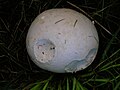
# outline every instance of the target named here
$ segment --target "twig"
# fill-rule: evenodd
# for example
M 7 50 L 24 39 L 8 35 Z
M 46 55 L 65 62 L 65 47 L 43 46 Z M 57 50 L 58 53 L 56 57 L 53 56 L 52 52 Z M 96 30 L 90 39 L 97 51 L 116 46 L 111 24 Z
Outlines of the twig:
M 92 20 L 102 28 L 108 33 L 111 35 L 112 35 L 110 31 L 108 30 L 102 25 L 97 21 L 92 18 L 94 17 L 92 17 L 87 13 L 83 10 L 77 6 L 68 1 L 67 2 L 67 3 L 76 8 L 79 10 L 89 18 Z

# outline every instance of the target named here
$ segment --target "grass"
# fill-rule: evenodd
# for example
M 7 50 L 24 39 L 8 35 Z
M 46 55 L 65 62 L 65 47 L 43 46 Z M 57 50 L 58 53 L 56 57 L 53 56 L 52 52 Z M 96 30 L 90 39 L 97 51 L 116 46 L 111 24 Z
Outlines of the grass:
M 55 0 L 1 0 L 0 3 L 0 90 L 55 90 L 108 90 L 120 90 L 120 17 L 119 12 L 120 8 L 120 4 L 119 0 Z M 98 31 L 100 41 L 99 50 L 95 60 L 89 67 L 84 70 L 78 72 L 73 74 L 61 74 L 49 72 L 41 69 L 36 66 L 30 59 L 27 53 L 25 43 L 27 33 L 30 26 L 35 17 L 42 12 L 48 9 L 55 8 L 64 8 L 70 8 L 82 13 L 95 22 L 95 25 Z

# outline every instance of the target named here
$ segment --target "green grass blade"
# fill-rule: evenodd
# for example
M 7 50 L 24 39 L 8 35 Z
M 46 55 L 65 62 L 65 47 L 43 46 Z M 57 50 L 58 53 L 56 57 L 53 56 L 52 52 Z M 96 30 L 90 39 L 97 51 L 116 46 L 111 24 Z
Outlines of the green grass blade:
M 58 89 L 58 90 L 62 90 L 61 82 L 60 84 L 59 82 Z
M 112 82 L 118 79 L 119 77 L 120 79 L 120 75 L 117 76 L 113 79 L 109 80 Z
M 42 90 L 46 90 L 49 82 L 49 80 L 44 86 Z
M 108 79 L 92 79 L 89 81 L 101 82 L 106 82 L 104 83 L 111 81 Z
M 93 72 L 89 72 L 91 73 L 87 73 L 80 76 L 83 78 L 88 77 L 94 75 L 92 74 L 96 74 Z
M 28 85 L 23 88 L 22 90 L 27 90 L 35 86 L 36 84 L 37 83 L 32 83 Z
M 120 64 L 115 64 L 117 65 L 112 65 L 103 69 L 99 70 L 101 71 L 104 71 L 112 68 L 119 67 L 120 67 Z
M 119 28 L 115 33 L 110 41 L 107 46 L 105 50 L 104 51 L 103 55 L 102 56 L 103 61 L 104 60 L 106 56 L 106 54 L 109 50 L 112 44 L 112 43 L 116 38 L 116 37 L 118 34 L 120 30 L 120 26 Z
M 67 77 L 67 90 L 71 90 L 69 88 L 69 81 Z
M 119 81 L 113 90 L 119 90 L 120 88 L 120 83 Z
M 100 68 L 103 69 L 107 67 L 112 65 L 112 63 L 117 62 L 115 61 L 120 60 L 120 57 L 119 57 L 114 60 L 108 63 L 102 67 Z
M 73 81 L 73 86 L 72 90 L 75 90 L 76 82 L 76 78 L 74 76 Z
M 41 83 L 37 83 L 37 85 L 36 85 L 29 90 L 40 90 L 40 87 Z
M 95 69 L 101 66 L 111 58 L 119 53 L 120 49 L 118 49 L 118 50 L 114 52 L 111 56 L 106 59 L 98 64 L 95 68 Z M 108 66 L 107 65 L 107 63 L 106 65 L 101 68 Z M 117 61 L 115 60 L 111 62 L 110 63 Z
M 48 79 L 42 90 L 46 90 L 48 86 L 50 80 L 52 79 L 53 75 L 51 75 Z
M 80 81 L 77 81 L 76 90 L 85 90 L 83 86 L 78 82 Z
M 120 49 L 119 49 L 113 53 L 109 58 L 113 57 L 114 56 L 120 52 Z

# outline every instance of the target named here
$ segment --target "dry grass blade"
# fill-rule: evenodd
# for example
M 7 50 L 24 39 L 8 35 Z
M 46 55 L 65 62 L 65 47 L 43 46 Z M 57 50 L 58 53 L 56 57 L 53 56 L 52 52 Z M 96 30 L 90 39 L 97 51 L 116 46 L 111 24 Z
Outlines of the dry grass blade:
M 67 3 L 76 8 L 79 10 L 89 18 L 97 24 L 108 33 L 111 35 L 112 35 L 112 33 L 102 25 L 98 22 L 99 21 L 94 20 L 94 18 L 90 16 L 90 15 L 80 8 L 72 3 L 68 1 L 67 2 Z

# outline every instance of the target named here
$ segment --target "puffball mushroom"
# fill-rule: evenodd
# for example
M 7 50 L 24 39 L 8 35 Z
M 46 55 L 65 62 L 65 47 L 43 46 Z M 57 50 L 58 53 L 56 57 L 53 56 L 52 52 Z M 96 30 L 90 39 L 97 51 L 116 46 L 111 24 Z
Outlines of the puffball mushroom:
M 52 9 L 44 11 L 44 12 L 37 16 L 37 17 L 33 22 L 29 29 L 26 40 L 26 45 L 28 53 L 31 58 L 33 62 L 41 68 L 50 71 L 60 73 L 71 73 L 76 72 L 80 70 L 82 70 L 89 66 L 93 61 L 97 53 L 98 49 L 99 42 L 98 35 L 96 29 L 94 25 L 87 17 L 80 13 L 76 11 L 69 9 L 64 8 L 60 9 Z

